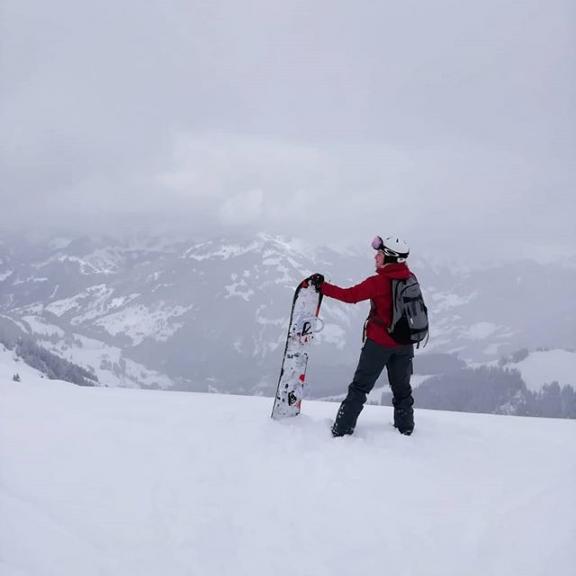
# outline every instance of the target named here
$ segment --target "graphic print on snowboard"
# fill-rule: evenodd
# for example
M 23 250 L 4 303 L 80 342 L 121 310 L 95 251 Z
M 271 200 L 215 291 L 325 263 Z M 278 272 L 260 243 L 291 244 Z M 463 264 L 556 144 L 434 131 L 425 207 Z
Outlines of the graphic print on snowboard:
M 318 316 L 323 295 L 311 284 L 311 278 L 307 278 L 300 283 L 296 289 L 293 301 L 284 355 L 271 418 L 278 419 L 299 415 L 304 391 L 305 376 L 308 359 L 308 350 L 313 340 L 314 334 L 321 330 L 322 326 L 318 327 L 321 322 Z

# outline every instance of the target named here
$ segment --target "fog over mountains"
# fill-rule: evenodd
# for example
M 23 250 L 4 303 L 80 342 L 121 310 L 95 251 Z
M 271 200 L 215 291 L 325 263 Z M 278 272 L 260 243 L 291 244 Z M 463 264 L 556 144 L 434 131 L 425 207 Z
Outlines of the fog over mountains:
M 141 236 L 137 239 L 97 238 L 53 239 L 47 242 L 31 241 L 13 236 L 3 238 L 0 245 L 0 336 L 6 343 L 28 334 L 43 348 L 94 373 L 100 385 L 168 388 L 273 395 L 277 380 L 294 286 L 306 275 L 319 271 L 336 284 L 349 287 L 373 273 L 373 252 L 368 245 L 345 251 L 310 245 L 298 240 L 261 234 L 250 237 L 223 237 L 204 240 L 172 240 Z M 419 278 L 430 310 L 431 334 L 428 346 L 416 353 L 415 374 L 436 374 L 457 367 L 457 358 L 470 366 L 494 362 L 521 349 L 576 349 L 576 268 L 565 262 L 508 261 L 487 266 L 462 268 L 425 260 L 414 254 L 408 262 Z M 368 302 L 350 306 L 325 298 L 320 314 L 326 325 L 318 337 L 309 366 L 310 397 L 326 397 L 343 393 L 350 378 L 361 346 L 362 325 L 369 309 Z

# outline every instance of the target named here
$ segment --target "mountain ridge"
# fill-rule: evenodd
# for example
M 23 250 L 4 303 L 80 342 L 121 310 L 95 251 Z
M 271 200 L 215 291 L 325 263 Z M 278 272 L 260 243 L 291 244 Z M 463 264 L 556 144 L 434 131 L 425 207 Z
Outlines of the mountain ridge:
M 0 247 L 0 314 L 51 351 L 96 371 L 104 385 L 138 384 L 139 372 L 149 374 L 143 381 L 150 385 L 162 374 L 164 387 L 196 389 L 199 384 L 226 392 L 272 394 L 271 383 L 276 379 L 294 285 L 311 272 L 323 272 L 332 282 L 348 286 L 373 273 L 372 249 L 341 250 L 261 233 L 254 236 L 171 241 L 142 235 L 135 239 L 91 238 L 55 239 L 50 243 L 3 241 Z M 410 262 L 419 277 L 431 314 L 431 341 L 425 352 L 457 354 L 468 362 L 490 362 L 523 347 L 576 347 L 575 327 L 569 318 L 576 317 L 576 306 L 568 298 L 551 301 L 544 310 L 538 299 L 548 289 L 552 276 L 567 292 L 576 287 L 576 274 L 570 268 L 543 266 L 533 263 L 495 264 L 493 268 L 430 267 L 422 258 L 414 257 Z M 320 381 L 348 378 L 357 358 L 362 325 L 368 310 L 364 302 L 352 307 L 325 299 L 322 310 L 326 328 L 319 336 L 310 369 Z M 219 360 L 225 354 L 226 364 Z

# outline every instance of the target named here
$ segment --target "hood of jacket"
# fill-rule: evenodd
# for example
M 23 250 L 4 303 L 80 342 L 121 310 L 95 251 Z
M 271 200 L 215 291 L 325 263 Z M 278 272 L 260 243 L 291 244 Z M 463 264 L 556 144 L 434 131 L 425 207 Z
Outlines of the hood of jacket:
M 409 278 L 411 274 L 409 267 L 404 263 L 391 263 L 385 265 L 377 270 L 377 274 L 383 276 L 387 277 L 391 279 L 396 279 L 401 280 Z

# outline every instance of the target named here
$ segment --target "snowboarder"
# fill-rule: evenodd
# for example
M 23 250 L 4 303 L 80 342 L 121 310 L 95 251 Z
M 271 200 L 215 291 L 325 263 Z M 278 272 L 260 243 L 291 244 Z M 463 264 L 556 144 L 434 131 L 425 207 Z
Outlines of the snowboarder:
M 414 430 L 413 398 L 410 380 L 412 372 L 413 344 L 400 344 L 392 338 L 388 331 L 392 315 L 392 280 L 407 280 L 412 274 L 406 263 L 410 248 L 405 242 L 393 236 L 383 239 L 378 236 L 372 241 L 372 246 L 376 251 L 375 260 L 376 274 L 349 288 L 343 288 L 326 282 L 322 274 L 315 274 L 312 278 L 312 282 L 323 295 L 348 303 L 355 303 L 369 299 L 371 303 L 371 310 L 364 326 L 364 343 L 357 368 L 352 382 L 349 386 L 347 395 L 340 407 L 332 427 L 332 435 L 336 437 L 352 434 L 367 397 L 386 366 L 388 378 L 393 394 L 394 424 L 401 434 L 410 435 Z

